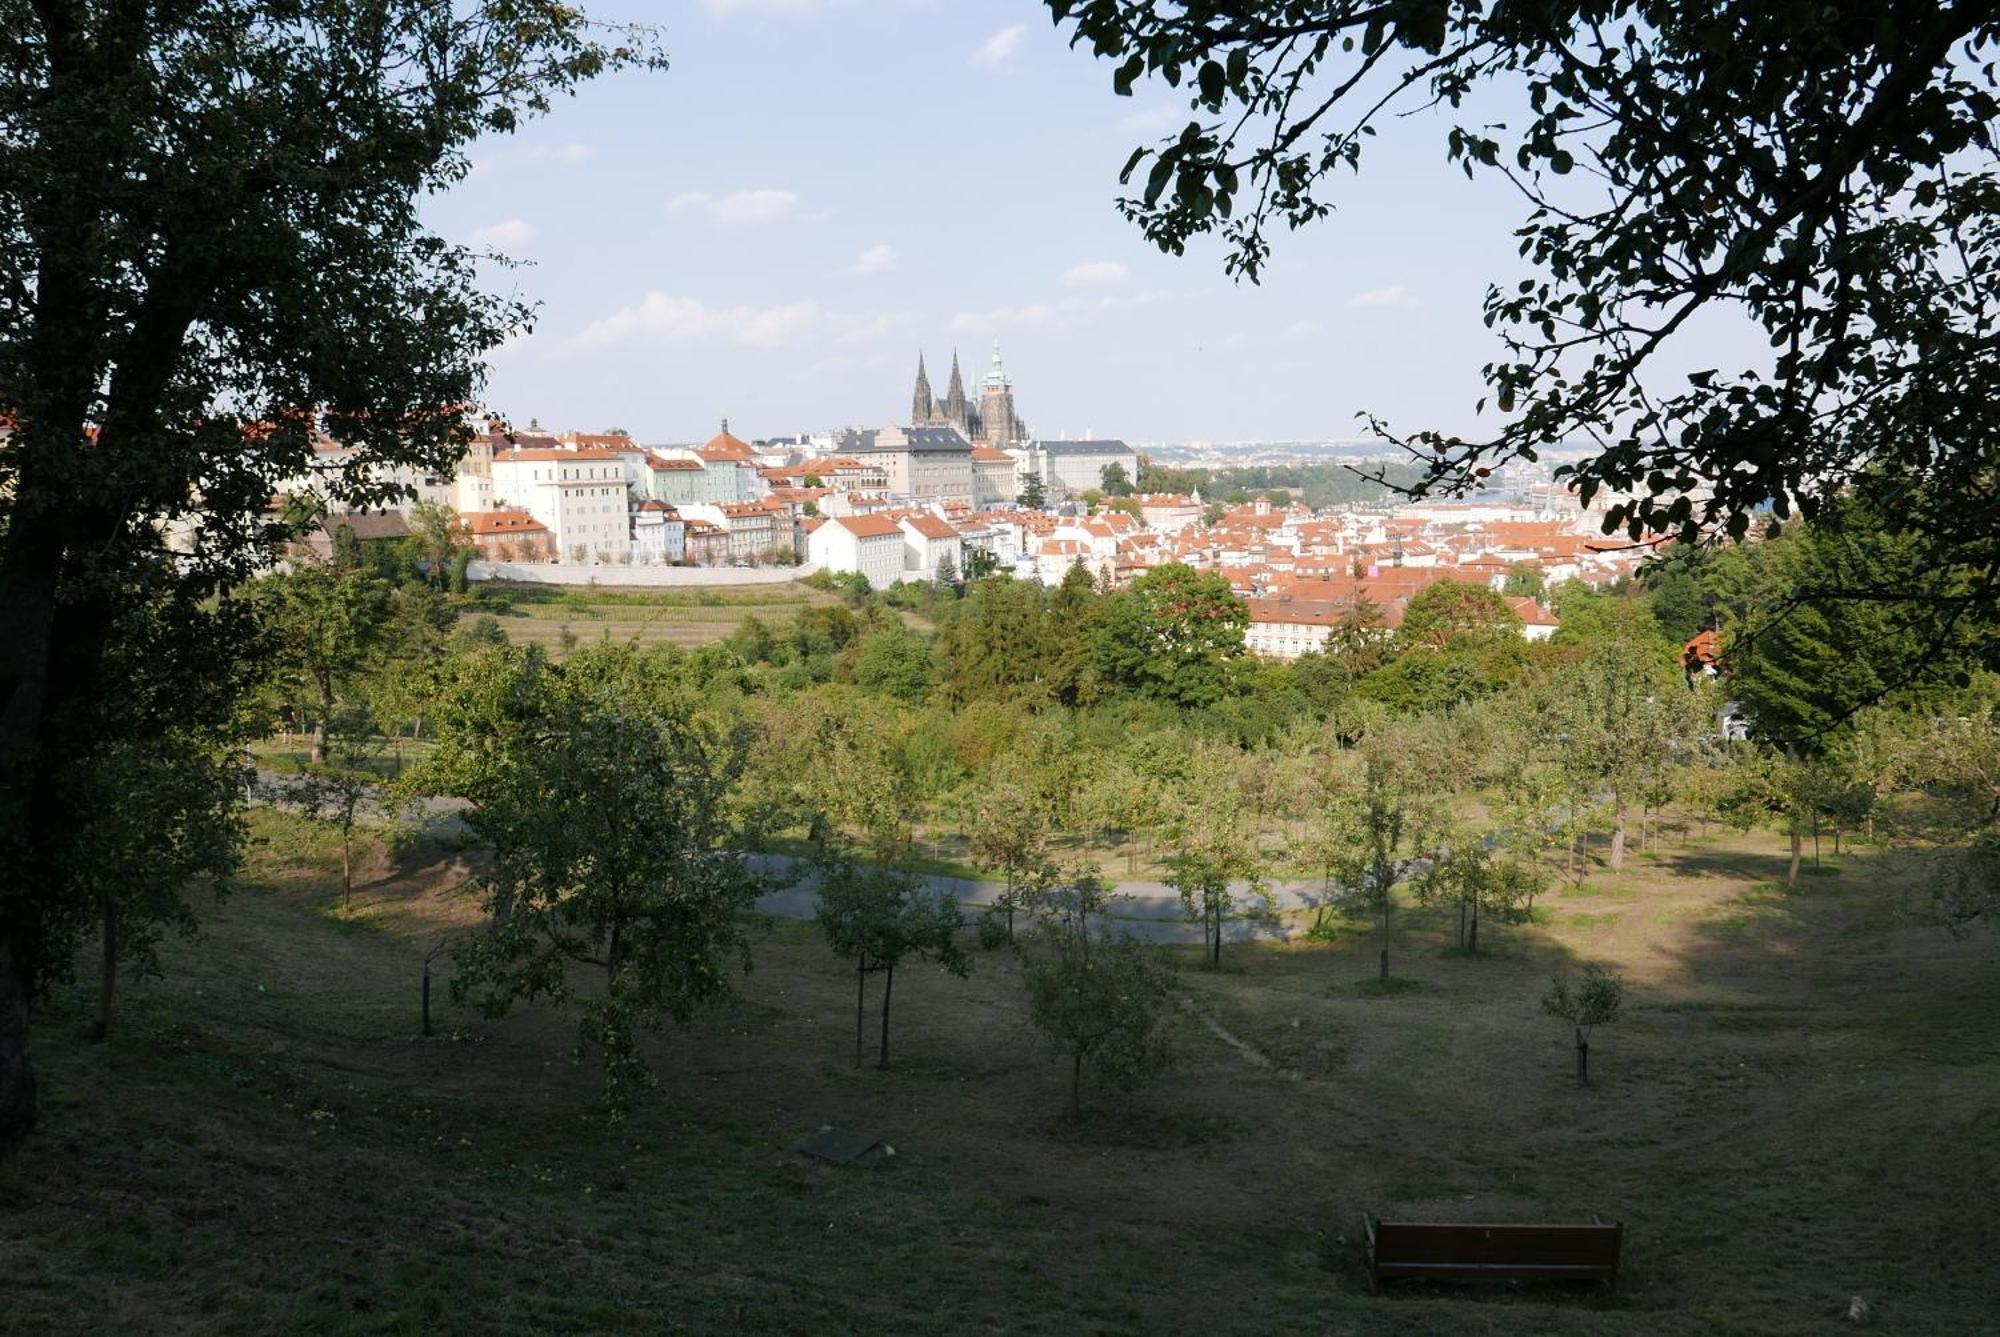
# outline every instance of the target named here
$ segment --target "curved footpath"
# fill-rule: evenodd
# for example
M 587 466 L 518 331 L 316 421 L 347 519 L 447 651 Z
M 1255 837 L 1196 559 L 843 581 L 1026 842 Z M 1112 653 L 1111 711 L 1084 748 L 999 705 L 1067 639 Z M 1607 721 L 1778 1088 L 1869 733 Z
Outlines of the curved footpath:
M 1179 895 L 1171 886 L 1155 881 L 1115 882 L 1112 916 L 1113 923 L 1139 940 L 1160 943 L 1200 943 L 1202 926 L 1185 920 Z M 1225 921 L 1225 941 L 1289 941 L 1306 926 L 1287 914 L 1314 909 L 1323 896 L 1317 881 L 1272 882 L 1272 913 L 1237 917 Z M 808 862 L 783 855 L 750 855 L 751 866 L 762 874 L 788 880 L 788 885 L 759 899 L 757 909 L 782 919 L 811 919 L 818 905 L 818 891 Z M 997 903 L 1005 889 L 1002 884 L 932 874 L 922 879 L 928 889 L 950 895 L 962 905 L 979 909 Z
M 1139 940 L 1156 943 L 1198 943 L 1202 941 L 1202 925 L 1184 919 L 1180 897 L 1172 887 L 1158 881 L 1122 881 L 1113 883 L 1113 923 Z M 1297 913 L 1314 909 L 1324 898 L 1320 882 L 1309 880 L 1271 883 L 1272 912 L 1240 915 L 1225 921 L 1225 942 L 1289 941 L 1307 927 Z M 786 884 L 758 899 L 757 909 L 778 919 L 809 920 L 816 914 L 819 896 L 810 862 L 785 855 L 751 854 L 748 861 L 756 871 Z M 967 908 L 980 909 L 997 903 L 1005 889 L 1001 883 L 929 874 L 922 879 L 928 890 L 945 892 Z M 432 798 L 416 804 L 429 825 L 462 833 L 465 829 L 460 815 L 468 805 L 463 800 Z M 288 806 L 282 795 L 282 777 L 260 768 L 258 800 Z M 369 817 L 388 818 L 378 803 L 366 805 Z

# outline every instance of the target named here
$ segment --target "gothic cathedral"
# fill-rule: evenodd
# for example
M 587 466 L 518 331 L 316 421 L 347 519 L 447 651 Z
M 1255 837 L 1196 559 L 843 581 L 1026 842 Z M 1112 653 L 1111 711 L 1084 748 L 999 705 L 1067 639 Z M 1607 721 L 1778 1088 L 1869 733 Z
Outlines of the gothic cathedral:
M 996 340 L 990 369 L 982 385 L 977 406 L 968 400 L 955 351 L 953 355 L 949 385 L 942 401 L 935 397 L 930 385 L 924 360 L 920 352 L 910 423 L 919 427 L 953 427 L 971 443 L 999 447 L 1027 441 L 1027 428 L 1016 412 L 1012 385 L 1003 368 L 999 347 Z

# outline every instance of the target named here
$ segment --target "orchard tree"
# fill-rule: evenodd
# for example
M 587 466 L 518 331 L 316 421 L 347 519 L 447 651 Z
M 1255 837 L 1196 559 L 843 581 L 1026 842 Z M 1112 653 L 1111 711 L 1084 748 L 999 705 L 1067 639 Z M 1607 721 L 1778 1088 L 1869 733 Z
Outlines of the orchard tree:
M 1427 906 L 1457 910 L 1457 948 L 1470 956 L 1479 953 L 1479 932 L 1482 918 L 1511 924 L 1525 921 L 1540 879 L 1528 864 L 1509 855 L 1497 855 L 1494 848 L 1468 833 L 1459 833 L 1424 866 L 1413 882 L 1417 901 Z
M 846 850 L 831 850 L 816 863 L 819 902 L 815 918 L 833 953 L 856 963 L 855 1065 L 862 1066 L 866 980 L 869 973 L 881 973 L 884 979 L 880 1010 L 878 1066 L 888 1067 L 890 1006 L 897 966 L 906 960 L 930 960 L 949 973 L 963 978 L 970 964 L 957 939 L 964 923 L 959 904 L 945 891 L 926 888 L 922 877 L 899 862 L 895 849 L 878 849 L 871 863 L 859 863 Z
M 1568 1024 L 1574 1033 L 1578 1085 L 1589 1086 L 1588 1062 L 1590 1033 L 1597 1026 L 1615 1021 L 1624 1000 L 1622 979 L 1609 968 L 1593 963 L 1586 966 L 1582 980 L 1574 982 L 1564 976 L 1555 977 L 1541 1004 L 1544 1012 Z
M 380 781 L 367 767 L 380 756 L 380 746 L 374 739 L 373 721 L 363 712 L 348 712 L 328 735 L 326 762 L 310 763 L 296 775 L 284 778 L 272 787 L 274 797 L 298 809 L 307 819 L 331 828 L 338 834 L 341 857 L 341 910 L 351 910 L 354 834 L 366 805 L 380 795 Z
M 1551 720 L 1564 738 L 1560 761 L 1591 799 L 1593 789 L 1607 798 L 1613 826 L 1608 863 L 1613 872 L 1623 869 L 1633 802 L 1652 771 L 1670 764 L 1672 740 L 1695 726 L 1683 708 L 1689 693 L 1654 644 L 1613 641 L 1594 644 L 1587 657 L 1554 679 L 1549 687 Z
M 1079 1122 L 1083 1115 L 1082 1091 L 1086 1071 L 1117 1089 L 1132 1089 L 1159 1072 L 1172 1060 L 1164 1030 L 1175 980 L 1171 967 L 1126 935 L 1112 936 L 1108 919 L 1108 894 L 1100 881 L 1079 876 L 1068 884 L 1058 902 L 1060 913 L 1044 917 L 1021 955 L 1022 978 L 1028 996 L 1030 1024 L 1070 1063 L 1068 1117 Z
M 1368 757 L 1358 789 L 1342 796 L 1336 806 L 1338 824 L 1329 842 L 1334 876 L 1341 886 L 1343 903 L 1354 912 L 1380 919 L 1379 981 L 1386 986 L 1390 978 L 1391 927 L 1396 890 L 1428 856 L 1429 822 L 1424 808 L 1407 797 L 1398 769 L 1381 753 Z
M 1270 911 L 1272 898 L 1265 876 L 1255 812 L 1246 814 L 1242 803 L 1229 793 L 1236 753 L 1213 745 L 1196 748 L 1171 822 L 1168 884 L 1179 894 L 1185 919 L 1203 926 L 1204 955 L 1210 967 L 1218 969 L 1226 923 L 1239 914 L 1245 902 L 1254 910 Z
M 1018 784 L 1004 783 L 989 788 L 979 797 L 977 824 L 972 840 L 972 853 L 983 865 L 1003 872 L 1004 887 L 998 908 L 1004 913 L 1008 940 L 1014 937 L 1017 910 L 1023 908 L 1021 894 L 1024 882 L 1047 864 L 1051 831 L 1047 817 L 1033 794 Z
M 301 688 L 307 695 L 302 701 L 312 737 L 309 761 L 316 766 L 326 762 L 329 730 L 333 727 L 340 697 L 352 693 L 371 661 L 388 616 L 388 590 L 381 580 L 362 568 L 341 569 L 305 560 L 289 572 L 264 578 L 251 586 L 251 598 L 262 614 L 267 631 L 268 663 L 283 683 Z
M 173 563 L 164 559 L 128 570 L 98 671 L 118 687 L 110 700 L 73 703 L 79 718 L 66 718 L 61 738 L 76 749 L 64 755 L 50 795 L 50 871 L 64 880 L 35 887 L 39 916 L 36 989 L 70 978 L 94 936 L 99 960 L 98 1013 L 91 1029 L 99 1038 L 110 1031 L 119 977 L 154 975 L 161 969 L 157 946 L 168 934 L 191 935 L 198 925 L 191 893 L 204 885 L 220 895 L 239 866 L 243 841 L 242 804 L 251 776 L 244 748 L 260 730 L 249 701 L 259 671 L 228 648 L 254 639 L 255 625 L 241 601 L 200 599 L 181 582 Z M 30 1087 L 24 1056 L 14 1056 L 0 1042 L 0 1095 L 19 1094 L 11 1080 Z M 0 1104 L 0 1134 L 4 1134 L 6 1107 Z M 5 979 L 0 977 L 0 1005 L 6 1001 Z
M 1850 487 L 1874 499 L 1936 557 L 1914 584 L 1849 587 L 1841 595 L 1896 601 L 1931 634 L 1948 637 L 1961 612 L 2000 604 L 2000 486 L 1986 445 L 2000 433 L 2000 353 L 1991 341 L 1989 295 L 2000 276 L 1992 60 L 2000 19 L 1987 5 L 1788 7 L 1737 0 L 1641 0 L 1497 5 L 1465 0 L 1386 4 L 1364 0 L 1046 0 L 1074 43 L 1115 64 L 1113 91 L 1126 96 L 1148 75 L 1182 91 L 1190 111 L 1185 127 L 1128 158 L 1121 209 L 1159 248 L 1178 255 L 1196 238 L 1219 233 L 1231 274 L 1259 279 L 1276 233 L 1327 217 L 1349 176 L 1364 169 L 1377 123 L 1435 110 L 1446 154 L 1470 176 L 1494 175 L 1525 198 L 1526 219 L 1515 229 L 1526 274 L 1492 277 L 1484 305 L 1503 347 L 1483 370 L 1497 426 L 1473 437 L 1379 427 L 1423 462 L 1422 493 L 1473 489 L 1511 459 L 1535 460 L 1547 442 L 1592 441 L 1593 450 L 1555 469 L 1587 505 L 1606 496 L 1605 532 L 1744 536 L 1761 508 L 1811 517 Z M 1726 312 L 1757 327 L 1761 351 L 1716 365 L 1710 316 Z
M 410 775 L 413 790 L 470 799 L 467 823 L 494 847 L 492 864 L 482 877 L 492 924 L 457 947 L 453 991 L 494 1017 L 535 998 L 580 1008 L 578 1050 L 603 1056 L 606 1106 L 617 1117 L 653 1078 L 639 1049 L 640 1036 L 670 1020 L 685 1024 L 698 1008 L 728 994 L 731 962 L 749 968 L 745 915 L 764 886 L 738 850 L 729 792 L 742 768 L 746 738 L 699 717 L 694 692 L 673 663 L 633 648 L 587 647 L 558 666 L 533 649 L 486 652 L 466 662 L 439 712 L 437 748 Z M 598 975 L 599 988 L 581 992 L 574 977 L 580 968 Z

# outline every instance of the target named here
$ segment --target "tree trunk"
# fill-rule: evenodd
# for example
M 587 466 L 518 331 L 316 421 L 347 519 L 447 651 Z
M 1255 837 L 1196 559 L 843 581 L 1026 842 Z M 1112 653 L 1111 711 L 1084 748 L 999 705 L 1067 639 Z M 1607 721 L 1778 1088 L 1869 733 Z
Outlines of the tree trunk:
M 329 726 L 334 706 L 333 690 L 330 674 L 322 672 L 316 675 L 320 701 L 320 715 L 315 724 L 309 755 L 309 764 L 324 765 L 326 758 L 326 749 Z
M 28 934 L 17 926 L 0 930 L 0 1161 L 9 1157 L 28 1136 L 37 1121 L 36 1085 L 27 1045 L 31 1010 Z
M 1070 1092 L 1070 1117 L 1072 1122 L 1081 1123 L 1081 1112 L 1080 1089 L 1083 1060 L 1081 1053 L 1072 1053 L 1072 1076 Z
M 1614 872 L 1621 871 L 1624 858 L 1629 817 L 1626 802 L 1620 798 L 1616 800 L 1615 823 L 1609 854 L 1609 869 Z
M 1476 955 L 1478 950 L 1477 938 L 1479 925 L 1479 904 L 1477 898 L 1471 898 L 1469 931 L 1466 942 L 1467 955 Z
M 117 952 L 116 947 L 116 907 L 107 896 L 102 902 L 102 949 L 98 1015 L 91 1029 L 90 1038 L 101 1042 L 108 1037 L 112 1016 L 116 977 Z
M 1461 898 L 1458 908 L 1459 912 L 1457 926 L 1457 945 L 1461 951 L 1465 950 L 1467 945 L 1467 905 L 1465 899 Z
M 1795 887 L 1798 879 L 1802 858 L 1802 833 L 1795 829 L 1790 832 L 1790 860 L 1786 880 L 1787 887 Z
M 351 908 L 352 875 L 351 862 L 351 836 L 349 827 L 343 824 L 342 833 L 342 908 L 344 912 Z
M 421 987 L 421 1034 L 426 1037 L 433 1035 L 431 1011 L 431 962 L 427 957 L 423 964 Z
M 857 996 L 855 1042 L 855 1064 L 857 1068 L 863 1066 L 864 1057 L 865 985 L 866 968 L 865 955 L 857 957 Z
M 1589 1086 L 1588 1065 L 1588 1055 L 1589 1047 L 1582 1028 L 1578 1027 L 1576 1031 L 1576 1040 L 1575 1049 L 1578 1081 L 1580 1086 Z
M 881 1006 L 878 1067 L 886 1068 L 889 1061 L 889 1034 L 890 1004 L 893 987 L 894 967 L 891 965 L 886 968 L 884 993 Z
M 1386 986 L 1390 978 L 1389 971 L 1390 900 L 1388 890 L 1383 895 L 1382 920 L 1382 947 L 1380 953 L 1380 982 Z

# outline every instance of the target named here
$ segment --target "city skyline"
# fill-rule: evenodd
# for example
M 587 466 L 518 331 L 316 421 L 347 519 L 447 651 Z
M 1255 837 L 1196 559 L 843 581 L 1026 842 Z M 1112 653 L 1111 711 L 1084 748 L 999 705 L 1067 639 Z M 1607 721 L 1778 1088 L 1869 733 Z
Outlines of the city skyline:
M 628 0 L 604 17 L 661 20 L 672 70 L 604 79 L 515 136 L 482 143 L 470 178 L 430 207 L 444 234 L 513 255 L 529 267 L 492 270 L 492 280 L 543 304 L 537 330 L 495 354 L 489 401 L 515 418 L 599 429 L 614 422 L 647 439 L 697 439 L 725 413 L 750 432 L 771 435 L 901 420 L 918 351 L 957 348 L 975 364 L 998 338 L 1018 382 L 1035 388 L 1021 411 L 1040 436 L 1107 434 L 1148 441 L 1344 440 L 1363 436 L 1358 412 L 1380 412 L 1398 427 L 1477 431 L 1478 368 L 1499 351 L 1479 311 L 1487 280 L 1526 273 L 1512 246 L 1521 203 L 1504 181 L 1468 181 L 1444 159 L 1445 120 L 1423 116 L 1390 128 L 1334 217 L 1283 239 L 1262 287 L 1231 284 L 1212 245 L 1178 259 L 1157 254 L 1116 212 L 1117 172 L 1130 150 L 1185 122 L 1186 108 L 1161 85 L 1114 98 L 1109 67 L 1067 47 L 1042 6 L 1015 0 L 684 0 L 658 9 Z

